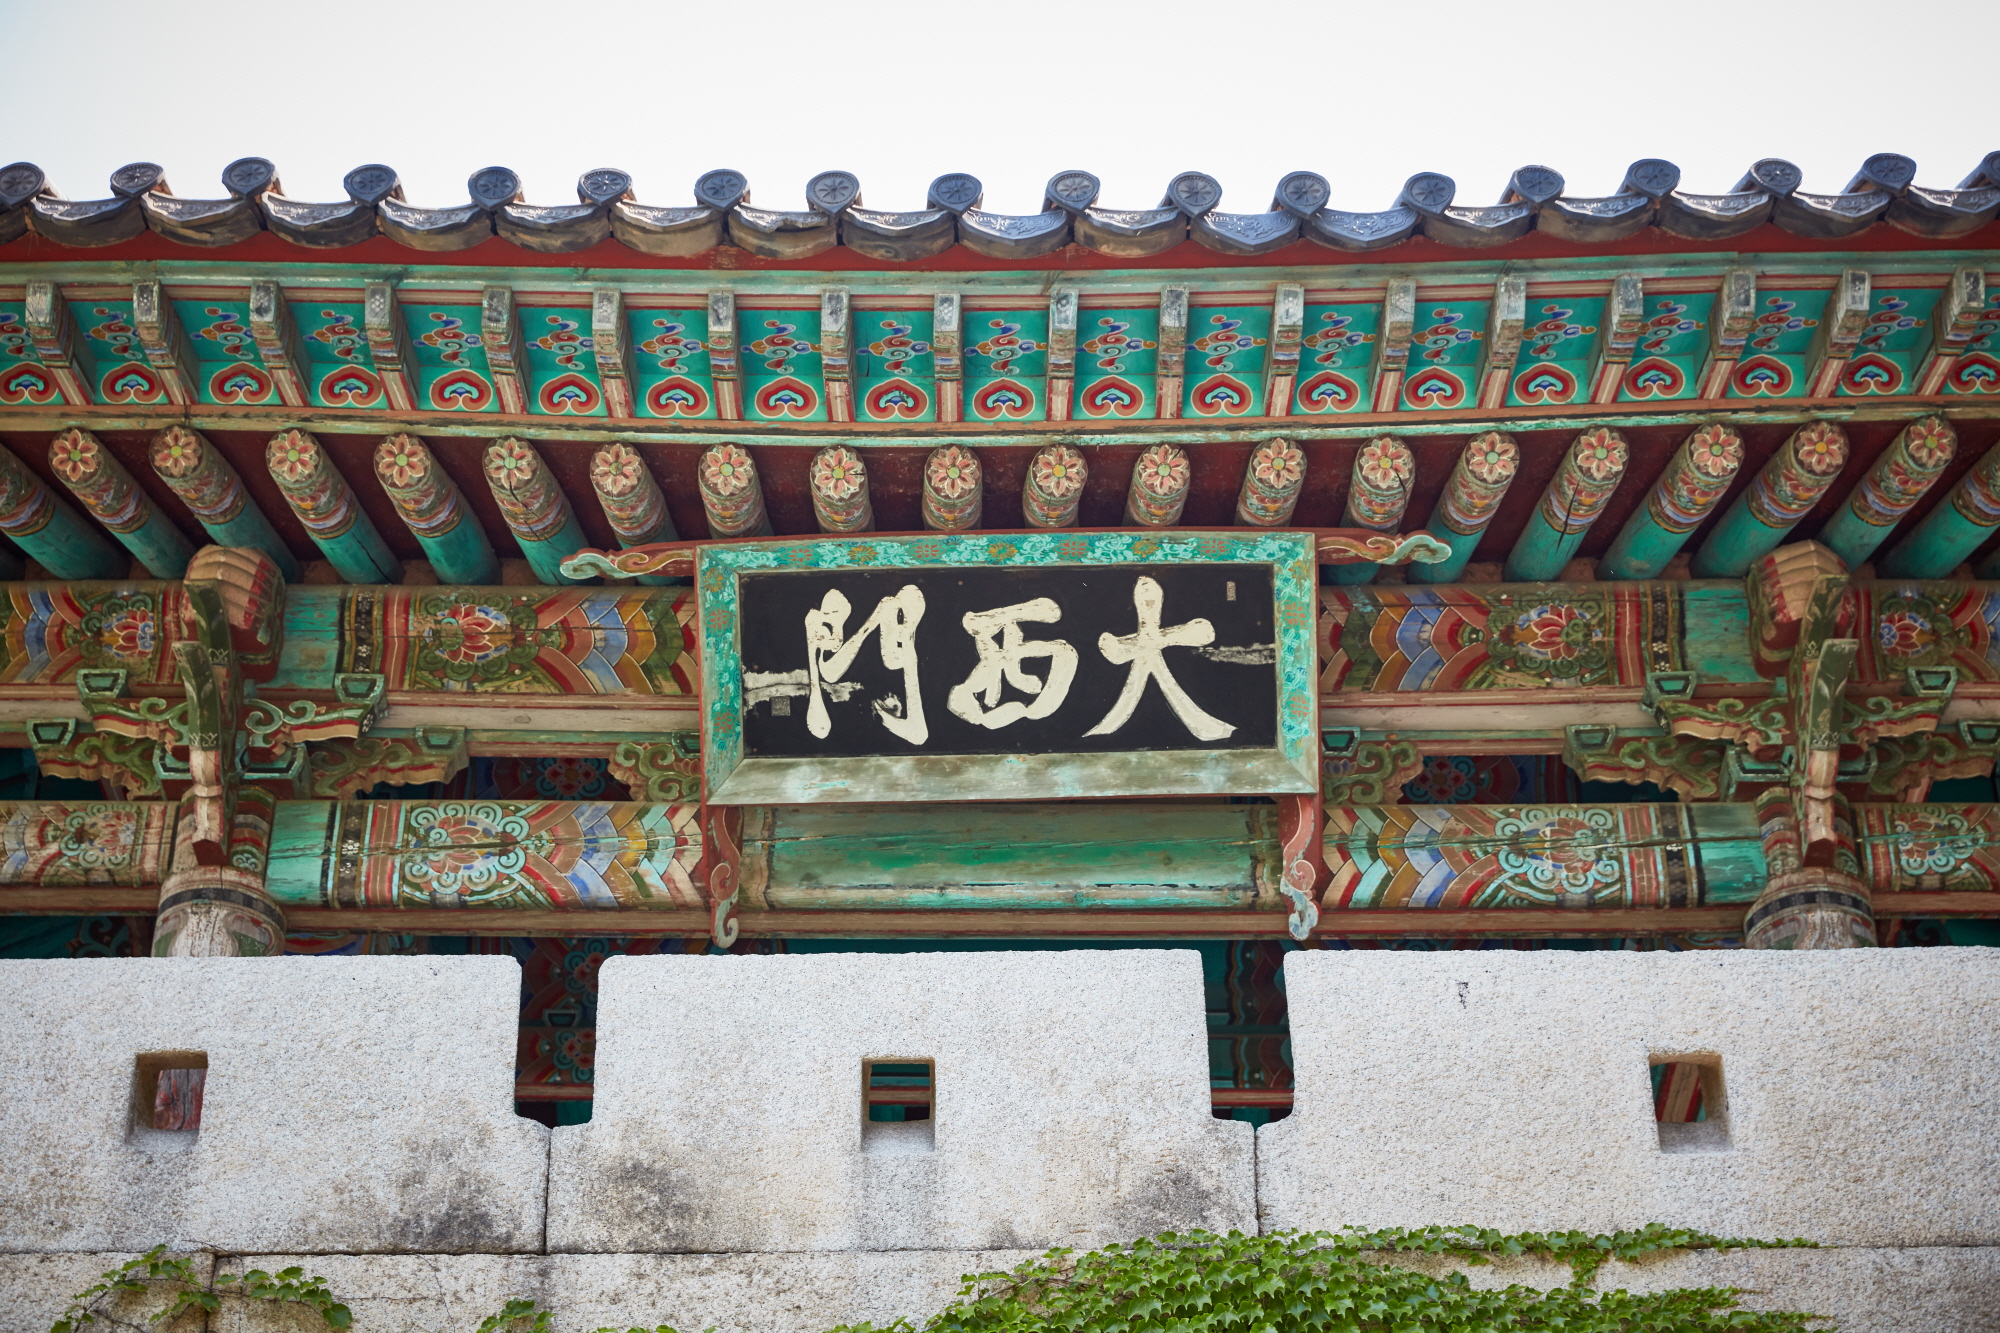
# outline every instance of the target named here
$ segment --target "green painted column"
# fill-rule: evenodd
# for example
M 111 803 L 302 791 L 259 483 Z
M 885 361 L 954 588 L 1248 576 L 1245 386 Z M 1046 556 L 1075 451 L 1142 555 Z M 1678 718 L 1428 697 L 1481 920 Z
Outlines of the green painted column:
M 1965 561 L 2000 527 L 2000 444 L 1989 450 L 1930 513 L 1878 562 L 1878 574 L 1891 578 L 1940 578 Z M 1980 579 L 2000 579 L 2000 551 L 1980 563 L 1975 572 Z
M 403 569 L 318 441 L 307 431 L 292 429 L 274 434 L 267 449 L 267 464 L 283 496 L 344 582 L 360 585 L 400 583 Z
M 423 441 L 407 433 L 387 436 L 376 449 L 374 470 L 405 524 L 424 551 L 442 583 L 479 586 L 499 583 L 499 565 L 491 542 L 465 504 L 463 496 Z
M 1441 563 L 1407 565 L 1410 581 L 1431 584 L 1450 583 L 1459 580 L 1517 474 L 1520 454 L 1517 443 L 1504 432 L 1488 431 L 1467 442 L 1427 525 L 1428 530 L 1452 549 L 1451 557 Z
M 150 459 L 155 472 L 188 507 L 217 546 L 260 550 L 271 558 L 288 583 L 297 583 L 303 576 L 299 562 L 244 487 L 233 467 L 198 431 L 177 424 L 157 432 L 150 445 Z
M 17 542 L 28 555 L 59 580 L 115 579 L 126 576 L 131 558 L 60 499 L 11 452 L 0 447 L 0 532 Z
M 593 455 L 589 475 L 601 509 L 618 538 L 622 549 L 679 540 L 661 489 L 637 451 L 620 442 L 602 446 Z M 656 575 L 641 575 L 633 581 L 650 586 L 685 584 L 690 580 Z
M 1618 432 L 1597 426 L 1579 433 L 1510 553 L 1505 568 L 1505 579 L 1516 583 L 1555 580 L 1575 554 L 1622 479 L 1628 460 L 1628 447 Z
M 1869 560 L 1893 528 L 1930 489 L 1955 455 L 1956 434 L 1942 418 L 1930 415 L 1908 425 L 1892 442 L 1871 471 L 1825 525 L 1816 539 L 1840 557 L 1850 570 Z
M 1742 442 L 1732 428 L 1713 422 L 1693 431 L 1670 461 L 1644 505 L 1632 514 L 1601 561 L 1600 574 L 1606 580 L 1634 580 L 1655 578 L 1717 504 L 1740 469 L 1745 454 Z
M 1777 547 L 1834 482 L 1848 458 L 1849 444 L 1840 426 L 1830 422 L 1811 422 L 1795 431 L 1725 513 L 1695 553 L 1691 571 L 1696 578 L 1741 578 L 1757 560 Z
M 51 444 L 50 465 L 82 506 L 119 540 L 155 579 L 180 580 L 194 554 L 194 546 L 136 484 L 128 471 L 91 432 L 76 427 L 58 433 Z
M 562 562 L 589 544 L 568 502 L 545 463 L 528 443 L 510 436 L 490 445 L 484 456 L 484 472 L 490 488 L 534 573 L 543 584 L 552 586 L 597 582 L 594 578 L 574 578 L 561 572 Z
M 1398 532 L 1414 485 L 1415 459 L 1406 444 L 1396 437 L 1383 435 L 1367 442 L 1356 452 L 1345 511 L 1345 525 L 1385 533 Z M 1322 581 L 1342 585 L 1366 584 L 1373 579 L 1381 566 L 1373 561 L 1322 567 Z

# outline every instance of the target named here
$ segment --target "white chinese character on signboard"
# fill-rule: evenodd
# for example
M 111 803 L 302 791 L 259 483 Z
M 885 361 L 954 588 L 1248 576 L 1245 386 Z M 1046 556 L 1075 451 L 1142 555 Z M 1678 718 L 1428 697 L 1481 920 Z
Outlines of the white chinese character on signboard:
M 1026 640 L 1022 635 L 1021 622 L 1055 623 L 1061 619 L 1061 610 L 1053 600 L 1044 597 L 1011 606 L 964 614 L 962 624 L 975 641 L 979 660 L 965 681 L 951 689 L 947 702 L 949 711 L 967 722 L 994 730 L 1020 720 L 1044 718 L 1054 712 L 1065 700 L 1077 670 L 1078 654 L 1066 640 Z M 1047 678 L 1039 679 L 1021 669 L 1025 658 L 1049 658 Z M 1001 703 L 1003 681 L 1036 698 L 1029 704 L 1014 699 Z
M 852 608 L 847 598 L 836 589 L 827 591 L 820 606 L 805 613 L 809 684 L 808 730 L 822 740 L 830 734 L 831 722 L 824 700 L 824 685 L 840 682 L 871 632 L 879 632 L 879 647 L 885 669 L 903 671 L 906 692 L 900 701 L 892 694 L 871 704 L 885 728 L 911 744 L 923 745 L 929 738 L 919 687 L 914 634 L 927 606 L 921 589 L 907 584 L 897 593 L 882 599 L 872 615 L 849 637 L 844 637 L 844 627 Z
M 1103 656 L 1115 665 L 1131 665 L 1123 689 L 1106 717 L 1084 735 L 1107 735 L 1117 732 L 1130 718 L 1145 691 L 1148 680 L 1156 680 L 1171 709 L 1195 737 L 1208 742 L 1230 736 L 1236 728 L 1204 712 L 1182 689 L 1165 664 L 1163 649 L 1170 647 L 1205 647 L 1215 639 L 1210 621 L 1201 617 L 1162 631 L 1160 623 L 1164 598 L 1161 586 L 1152 577 L 1138 577 L 1133 595 L 1138 615 L 1138 631 L 1125 637 L 1102 633 L 1098 643 Z

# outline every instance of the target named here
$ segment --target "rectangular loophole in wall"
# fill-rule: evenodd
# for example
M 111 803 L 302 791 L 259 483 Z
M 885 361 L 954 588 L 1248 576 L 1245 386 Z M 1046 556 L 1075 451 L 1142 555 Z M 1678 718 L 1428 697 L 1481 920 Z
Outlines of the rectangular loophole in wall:
M 1713 1152 L 1730 1150 L 1727 1104 L 1720 1057 L 1713 1054 L 1656 1056 L 1650 1060 L 1650 1079 L 1659 1147 L 1662 1152 Z
M 935 1107 L 934 1062 L 928 1060 L 888 1059 L 863 1061 L 863 1100 L 862 1151 L 870 1153 L 919 1153 L 931 1151 L 935 1143 Z
M 200 1128 L 209 1057 L 203 1052 L 177 1051 L 140 1054 L 136 1057 L 133 1116 L 133 1127 L 138 1130 L 171 1132 L 192 1137 Z

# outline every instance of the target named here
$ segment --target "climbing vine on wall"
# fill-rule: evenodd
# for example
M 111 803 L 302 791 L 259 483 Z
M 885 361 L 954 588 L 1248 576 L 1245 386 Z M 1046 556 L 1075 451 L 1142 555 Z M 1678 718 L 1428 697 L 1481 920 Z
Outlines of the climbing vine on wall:
M 1820 1317 L 1798 1312 L 1758 1312 L 1740 1308 L 1734 1288 L 1688 1288 L 1641 1294 L 1589 1289 L 1602 1264 L 1670 1250 L 1807 1247 L 1813 1243 L 1729 1238 L 1654 1225 L 1607 1235 L 1576 1232 L 1506 1234 L 1473 1227 L 1275 1233 L 1259 1236 L 1172 1233 L 1079 1255 L 1060 1248 L 1010 1271 L 968 1275 L 957 1302 L 921 1325 L 843 1326 L 829 1333 L 1265 1333 L 1697 1333 L 1833 1333 Z M 1520 1285 L 1476 1291 L 1462 1274 L 1433 1276 L 1382 1261 L 1395 1252 L 1440 1254 L 1483 1265 L 1496 1256 L 1535 1256 L 1570 1264 L 1572 1281 L 1548 1292 Z M 478 1333 L 549 1333 L 553 1313 L 517 1298 L 479 1327 Z M 599 1329 L 594 1333 L 675 1333 L 664 1324 L 654 1331 Z
M 107 1307 L 119 1296 L 144 1293 L 152 1282 L 178 1287 L 167 1304 L 146 1318 L 148 1324 L 168 1325 L 190 1310 L 218 1313 L 225 1297 L 301 1306 L 319 1315 L 329 1329 L 347 1329 L 353 1321 L 350 1309 L 331 1295 L 322 1276 L 306 1277 L 301 1267 L 289 1267 L 274 1274 L 255 1268 L 240 1275 L 226 1274 L 203 1281 L 196 1277 L 193 1256 L 165 1257 L 163 1244 L 115 1269 L 101 1273 L 99 1282 L 72 1297 L 70 1304 L 51 1327 L 50 1333 L 75 1333 L 95 1323 L 133 1329 L 141 1326 L 109 1315 Z

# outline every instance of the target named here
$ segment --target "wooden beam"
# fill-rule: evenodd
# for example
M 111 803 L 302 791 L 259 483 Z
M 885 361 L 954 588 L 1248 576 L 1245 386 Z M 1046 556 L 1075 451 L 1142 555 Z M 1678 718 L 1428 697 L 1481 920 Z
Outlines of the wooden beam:
M 89 407 L 93 396 L 82 372 L 87 366 L 88 350 L 76 336 L 74 323 L 58 284 L 40 280 L 27 282 L 24 316 L 38 361 L 56 385 L 66 406 Z
M 829 287 L 820 292 L 820 347 L 828 417 L 833 422 L 848 423 L 854 421 L 853 347 L 852 313 L 848 290 L 844 287 Z
M 199 403 L 199 367 L 181 323 L 158 280 L 141 280 L 133 284 L 134 326 L 148 364 L 158 375 L 170 403 L 184 407 Z
M 607 415 L 618 420 L 637 416 L 630 338 L 626 327 L 623 292 L 616 287 L 600 286 L 592 290 L 592 352 L 597 367 Z
M 1697 397 L 1704 400 L 1720 400 L 1726 397 L 1731 376 L 1755 325 L 1757 293 L 1756 272 L 1749 269 L 1731 269 L 1723 275 L 1710 316 L 1710 347 L 1698 380 Z
M 1047 420 L 1054 422 L 1071 421 L 1074 385 L 1078 316 L 1078 292 L 1072 288 L 1060 288 L 1051 293 L 1049 301 L 1049 330 L 1046 360 L 1047 372 L 1046 380 Z
M 1273 300 L 1273 314 L 1266 374 L 1265 415 L 1276 418 L 1290 416 L 1302 344 L 1304 316 L 1304 288 L 1302 284 L 1287 283 L 1278 285 Z
M 932 341 L 937 403 L 937 421 L 946 424 L 960 422 L 963 413 L 962 294 L 956 291 L 943 291 L 935 294 L 933 301 L 933 328 Z
M 718 419 L 727 422 L 739 421 L 742 416 L 742 401 L 735 293 L 725 290 L 716 290 L 708 293 L 708 346 L 710 355 L 711 377 Z
M 1496 282 L 1494 300 L 1486 334 L 1486 353 L 1477 397 L 1480 408 L 1498 408 L 1505 404 L 1525 330 L 1526 277 L 1521 275 L 1505 275 Z
M 483 288 L 481 307 L 481 344 L 502 413 L 526 414 L 532 394 L 531 375 L 520 328 L 513 290 L 506 286 L 490 285 Z
M 1622 274 L 1615 279 L 1605 309 L 1590 397 L 1590 401 L 1600 404 L 1616 403 L 1622 383 L 1645 323 L 1644 281 L 1638 274 Z
M 387 281 L 367 283 L 364 292 L 364 323 L 373 369 L 382 383 L 389 409 L 408 413 L 415 408 L 414 379 L 416 364 L 393 284 Z
M 1933 396 L 1942 392 L 1947 377 L 1956 364 L 1959 356 L 1976 336 L 1986 305 L 1986 290 L 1983 269 L 1967 266 L 1956 271 L 1933 309 L 1930 321 L 1932 339 L 1914 378 L 1914 393 Z
M 305 375 L 307 361 L 300 344 L 295 323 L 281 285 L 273 279 L 253 279 L 250 285 L 250 298 L 247 310 L 252 337 L 264 368 L 271 377 L 280 399 L 287 407 L 307 407 L 311 400 Z
M 1163 420 L 1180 419 L 1184 389 L 1185 355 L 1188 320 L 1188 287 L 1170 285 L 1161 290 L 1159 301 L 1159 327 L 1157 355 L 1156 392 L 1157 418 Z
M 1813 347 L 1807 358 L 1806 396 L 1813 398 L 1831 397 L 1867 323 L 1872 301 L 1870 275 L 1864 269 L 1843 270 L 1821 315 Z
M 1414 329 L 1416 301 L 1416 281 L 1411 278 L 1397 278 L 1388 283 L 1377 341 L 1377 352 L 1374 370 L 1373 410 L 1378 413 L 1391 413 L 1397 409 Z

